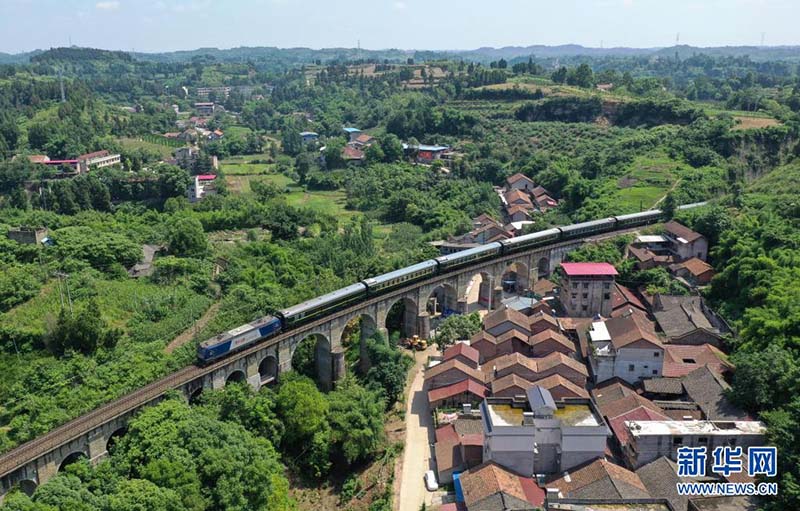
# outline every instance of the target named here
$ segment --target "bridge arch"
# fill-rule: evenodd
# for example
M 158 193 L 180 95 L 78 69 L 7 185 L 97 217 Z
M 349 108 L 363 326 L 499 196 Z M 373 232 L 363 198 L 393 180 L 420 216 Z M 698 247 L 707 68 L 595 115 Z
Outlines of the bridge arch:
M 268 355 L 259 363 L 258 370 L 260 377 L 260 381 L 261 385 L 265 385 L 277 382 L 278 374 L 278 365 L 277 358 L 273 355 Z
M 123 426 L 116 429 L 108 438 L 106 445 L 106 451 L 110 454 L 112 453 L 118 442 L 127 432 L 128 430 L 127 426 Z
M 506 292 L 520 293 L 529 288 L 529 270 L 528 265 L 521 261 L 513 261 L 504 268 L 501 279 L 502 289 Z
M 226 379 L 226 385 L 232 382 L 242 382 L 246 381 L 246 376 L 245 372 L 239 369 L 236 369 L 229 374 Z
M 81 459 L 88 458 L 88 456 L 85 452 L 81 451 L 75 451 L 70 453 L 63 459 L 59 465 L 58 473 L 62 471 L 68 466 L 81 460 Z
M 21 491 L 30 498 L 38 487 L 37 482 L 33 480 L 29 479 L 25 479 L 18 482 L 18 486 Z
M 548 256 L 543 256 L 538 259 L 537 266 L 537 279 L 547 278 L 550 273 L 550 262 Z
M 459 299 L 464 301 L 464 312 L 469 313 L 482 309 L 489 310 L 492 308 L 493 292 L 495 285 L 495 278 L 489 271 L 483 270 L 465 276 L 463 292 L 461 289 Z
M 384 325 L 383 326 L 388 333 L 390 338 L 397 332 L 403 337 L 410 337 L 418 333 L 418 327 L 417 323 L 419 307 L 417 303 L 413 298 L 406 296 L 402 296 L 391 302 L 387 309 Z
M 424 305 L 427 312 L 433 317 L 441 315 L 448 315 L 457 310 L 457 304 L 458 296 L 456 287 L 446 281 L 433 288 L 425 299 Z
M 328 389 L 332 387 L 333 379 L 333 364 L 332 345 L 330 339 L 325 334 L 318 332 L 312 332 L 303 336 L 301 340 L 292 347 L 291 367 L 299 373 L 312 378 L 323 388 Z
M 194 390 L 189 393 L 188 399 L 188 403 L 191 405 L 197 404 L 199 401 L 202 395 L 203 391 L 203 387 L 201 386 Z

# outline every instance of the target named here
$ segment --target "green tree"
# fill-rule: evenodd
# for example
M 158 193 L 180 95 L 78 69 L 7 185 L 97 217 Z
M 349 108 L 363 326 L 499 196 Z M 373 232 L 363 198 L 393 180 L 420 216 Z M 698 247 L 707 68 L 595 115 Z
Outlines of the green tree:
M 377 451 L 382 442 L 384 435 L 384 427 L 383 414 L 385 407 L 384 399 L 376 392 L 370 391 L 358 384 L 354 378 L 347 377 L 337 383 L 336 390 L 329 394 L 329 421 L 331 428 L 331 438 L 334 448 L 344 459 L 348 464 L 367 459 Z
M 481 330 L 482 326 L 481 317 L 476 313 L 463 315 L 459 314 L 450 316 L 440 323 L 436 330 L 435 342 L 443 349 L 457 340 L 463 340 L 468 339 Z
M 384 154 L 384 162 L 391 163 L 402 161 L 404 155 L 402 143 L 396 135 L 390 133 L 381 138 L 380 144 Z
M 177 218 L 173 217 L 174 220 L 168 223 L 166 237 L 167 246 L 170 253 L 178 256 L 202 258 L 208 255 L 209 249 L 208 242 L 204 231 L 202 225 L 199 220 L 193 217 L 185 216 L 180 216 Z

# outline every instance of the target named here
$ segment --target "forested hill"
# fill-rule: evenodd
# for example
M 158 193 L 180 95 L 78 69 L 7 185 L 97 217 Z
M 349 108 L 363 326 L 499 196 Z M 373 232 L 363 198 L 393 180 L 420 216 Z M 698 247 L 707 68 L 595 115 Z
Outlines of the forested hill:
M 240 47 L 227 49 L 209 48 L 152 53 L 101 50 L 74 47 L 68 48 L 55 48 L 16 54 L 0 53 L 0 64 L 17 64 L 29 62 L 50 62 L 54 60 L 72 60 L 88 58 L 94 60 L 134 59 L 148 62 L 177 63 L 189 62 L 199 57 L 211 57 L 220 62 L 262 61 L 284 66 L 304 63 L 364 60 L 404 62 L 411 58 L 419 62 L 455 58 L 485 63 L 501 59 L 509 60 L 533 57 L 539 59 L 578 58 L 628 58 L 653 56 L 685 59 L 699 54 L 715 57 L 745 57 L 757 62 L 776 60 L 800 62 L 800 46 L 744 46 L 700 47 L 683 45 L 661 48 L 631 48 L 627 47 L 595 48 L 572 44 L 552 46 L 540 45 L 503 47 L 499 48 L 485 47 L 469 50 L 426 50 L 335 48 L 314 49 L 310 48 Z

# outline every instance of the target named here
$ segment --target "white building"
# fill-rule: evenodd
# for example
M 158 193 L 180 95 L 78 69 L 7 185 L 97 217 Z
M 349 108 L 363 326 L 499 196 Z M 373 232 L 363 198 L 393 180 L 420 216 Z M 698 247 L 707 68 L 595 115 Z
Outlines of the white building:
M 93 168 L 98 169 L 116 165 L 121 165 L 121 154 L 111 154 L 105 150 L 95 152 L 82 155 L 77 158 L 79 163 L 79 172 L 87 172 L 88 170 Z
M 589 332 L 590 346 L 590 363 L 596 384 L 617 377 L 633 384 L 642 379 L 662 376 L 664 348 L 648 321 L 642 313 L 632 312 L 626 315 L 603 322 L 594 322 Z
M 217 176 L 213 174 L 207 174 L 205 175 L 200 175 L 194 176 L 194 179 L 187 192 L 188 198 L 190 202 L 197 202 L 207 196 L 216 194 L 216 180 Z
M 611 433 L 590 399 L 565 399 L 556 403 L 547 389 L 535 385 L 527 390 L 527 400 L 507 398 L 488 398 L 481 405 L 484 441 L 483 462 L 492 461 L 516 473 L 527 476 L 560 472 L 604 455 L 606 440 Z
M 701 420 L 679 421 L 648 421 L 626 421 L 625 426 L 629 434 L 630 439 L 623 452 L 627 464 L 635 469 L 664 456 L 677 461 L 677 449 L 681 447 L 707 447 L 708 463 L 712 460 L 711 454 L 716 447 L 721 446 L 742 447 L 745 455 L 748 447 L 766 445 L 766 425 L 759 421 L 711 421 Z

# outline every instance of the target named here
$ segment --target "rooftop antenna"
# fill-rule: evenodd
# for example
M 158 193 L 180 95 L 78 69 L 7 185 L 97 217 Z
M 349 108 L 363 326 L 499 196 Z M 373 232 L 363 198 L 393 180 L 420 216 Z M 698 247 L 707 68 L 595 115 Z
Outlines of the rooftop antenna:
M 680 43 L 680 32 L 677 32 L 676 37 L 676 45 L 677 47 Z
M 764 46 L 765 40 L 765 32 L 761 32 L 760 45 L 762 47 Z

